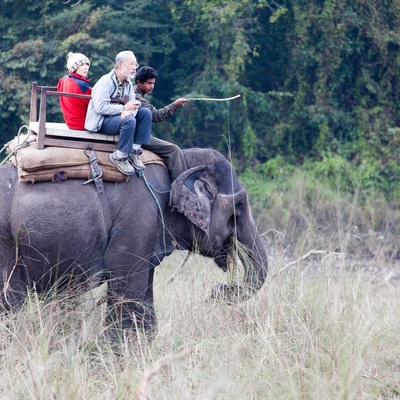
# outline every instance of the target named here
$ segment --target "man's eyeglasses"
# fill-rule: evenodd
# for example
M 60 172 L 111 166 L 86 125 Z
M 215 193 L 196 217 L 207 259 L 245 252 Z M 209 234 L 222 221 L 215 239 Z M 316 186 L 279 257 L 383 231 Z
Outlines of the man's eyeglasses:
M 125 64 L 127 64 L 127 65 L 131 67 L 132 66 L 136 68 L 139 68 L 139 63 L 130 62 Z

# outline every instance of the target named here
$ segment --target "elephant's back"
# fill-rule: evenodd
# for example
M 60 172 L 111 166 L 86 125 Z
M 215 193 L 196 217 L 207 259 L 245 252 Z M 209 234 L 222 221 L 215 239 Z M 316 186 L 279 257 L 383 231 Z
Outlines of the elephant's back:
M 138 217 L 144 217 L 145 210 L 165 210 L 168 204 L 171 182 L 168 174 L 163 166 L 155 164 L 148 164 L 142 176 L 134 175 L 129 177 L 128 182 L 116 183 L 105 183 L 105 189 L 112 212 L 118 214 L 123 213 L 124 215 L 132 213 Z
M 52 226 L 67 220 L 72 225 L 80 226 L 104 223 L 105 207 L 109 208 L 113 222 L 120 217 L 127 218 L 142 218 L 145 214 L 164 211 L 167 207 L 171 185 L 169 176 L 163 166 L 154 164 L 148 165 L 142 177 L 136 175 L 132 176 L 125 182 L 104 182 L 104 194 L 100 193 L 93 182 L 85 184 L 85 180 L 79 179 L 72 179 L 57 183 L 51 182 L 40 182 L 32 184 L 18 181 L 18 176 L 15 167 L 10 164 L 6 164 L 0 169 L 1 204 L 8 204 L 3 209 L 4 214 L 12 220 L 15 227 L 28 217 L 33 220 L 48 220 Z

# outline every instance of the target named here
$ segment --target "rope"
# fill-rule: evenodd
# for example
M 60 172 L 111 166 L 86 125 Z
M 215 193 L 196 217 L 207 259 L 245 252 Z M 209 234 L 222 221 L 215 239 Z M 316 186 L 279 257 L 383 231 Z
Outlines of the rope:
M 146 185 L 155 201 L 159 211 L 160 217 L 162 222 L 163 232 L 163 236 L 164 254 L 167 255 L 166 240 L 166 228 L 163 214 L 161 206 L 154 192 L 154 191 L 161 194 L 164 193 L 168 193 L 169 191 L 170 190 L 161 192 L 157 190 L 149 183 L 144 174 L 142 174 L 142 176 Z
M 228 101 L 233 100 L 240 97 L 240 95 L 237 95 L 232 97 L 226 98 L 219 98 L 221 99 L 215 98 L 188 98 L 189 101 Z
M 29 145 L 28 138 L 29 140 L 29 135 L 26 135 L 26 136 L 21 144 L 20 141 L 20 137 L 21 133 L 24 128 L 28 130 L 28 134 L 29 132 L 29 127 L 26 125 L 22 125 L 19 129 L 17 135 L 18 143 L 10 154 L 8 154 L 0 164 L 1 165 L 2 165 L 18 152 L 19 149 L 26 147 Z M 12 139 L 12 140 L 5 144 L 1 150 L 0 149 L 0 154 L 6 149 L 10 146 L 9 145 L 16 139 Z
M 147 182 L 148 184 L 152 189 L 153 190 L 158 193 L 161 194 L 169 193 L 170 191 L 170 189 L 163 191 L 161 191 L 155 188 L 151 183 Z

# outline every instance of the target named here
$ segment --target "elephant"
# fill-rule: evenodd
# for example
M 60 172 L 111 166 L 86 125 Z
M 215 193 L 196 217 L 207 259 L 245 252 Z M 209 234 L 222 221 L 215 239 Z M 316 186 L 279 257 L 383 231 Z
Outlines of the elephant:
M 229 302 L 246 300 L 261 289 L 266 279 L 268 266 L 266 249 L 251 213 L 247 192 L 237 178 L 231 164 L 222 153 L 212 149 L 195 148 L 182 151 L 188 168 L 172 182 L 165 167 L 158 164 L 148 164 L 143 176 L 133 175 L 125 182 L 103 182 L 106 203 L 102 199 L 94 183 L 83 185 L 83 179 L 68 179 L 61 183 L 43 182 L 31 184 L 19 180 L 16 168 L 9 162 L 0 166 L 0 279 L 1 288 L 0 308 L 5 312 L 21 307 L 29 291 L 34 291 L 38 294 L 68 289 L 87 290 L 107 281 L 107 324 L 117 332 L 134 332 L 140 329 L 147 334 L 155 331 L 157 325 L 153 295 L 153 283 L 156 266 L 175 250 L 187 250 L 212 258 L 219 267 L 226 271 L 233 252 L 240 245 L 239 258 L 243 265 L 244 273 L 241 282 L 217 284 L 212 288 L 211 297 Z

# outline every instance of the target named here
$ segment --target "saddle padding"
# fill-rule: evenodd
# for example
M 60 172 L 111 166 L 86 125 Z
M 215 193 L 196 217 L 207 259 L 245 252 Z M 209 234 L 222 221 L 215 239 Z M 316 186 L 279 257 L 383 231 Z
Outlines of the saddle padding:
M 91 179 L 91 170 L 88 156 L 84 154 L 84 149 L 80 149 L 60 147 L 46 147 L 41 150 L 37 149 L 35 140 L 30 141 L 28 146 L 19 148 L 19 142 L 16 138 L 8 144 L 8 153 L 14 153 L 10 160 L 17 167 L 20 181 L 31 182 L 54 181 L 55 176 L 60 176 L 64 179 Z M 120 172 L 109 160 L 109 152 L 99 151 L 95 151 L 99 165 L 103 172 L 102 179 L 106 181 L 121 182 L 126 181 L 128 177 Z M 165 166 L 162 158 L 154 153 L 144 149 L 142 156 L 142 160 L 144 164 L 155 163 Z

